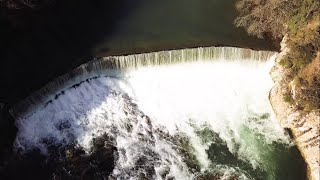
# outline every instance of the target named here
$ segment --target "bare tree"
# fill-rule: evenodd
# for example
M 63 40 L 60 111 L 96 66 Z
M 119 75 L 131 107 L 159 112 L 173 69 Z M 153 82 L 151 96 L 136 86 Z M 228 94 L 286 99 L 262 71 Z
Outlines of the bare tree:
M 285 23 L 292 15 L 295 11 L 297 5 L 295 1 L 296 0 L 241 0 L 237 2 L 236 7 L 239 11 L 240 15 L 235 21 L 236 26 L 243 27 L 247 30 L 250 35 L 256 36 L 260 38 L 264 38 L 269 35 L 274 39 L 282 39 L 285 29 Z

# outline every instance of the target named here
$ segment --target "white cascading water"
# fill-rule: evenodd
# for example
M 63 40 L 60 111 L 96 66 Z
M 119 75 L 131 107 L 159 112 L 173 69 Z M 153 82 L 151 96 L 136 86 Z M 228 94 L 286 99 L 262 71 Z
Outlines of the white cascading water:
M 65 145 L 75 143 L 90 153 L 93 138 L 106 134 L 114 138 L 113 144 L 117 147 L 118 157 L 111 177 L 122 179 L 140 179 L 142 173 L 146 179 L 200 179 L 205 174 L 219 175 L 220 179 L 228 179 L 235 176 L 239 179 L 255 179 L 254 175 L 240 165 L 226 164 L 216 157 L 232 158 L 228 154 L 235 157 L 237 161 L 249 165 L 252 170 L 272 171 L 273 162 L 269 162 L 268 157 L 273 153 L 272 142 L 279 142 L 289 145 L 289 141 L 283 130 L 278 124 L 273 115 L 268 99 L 268 94 L 273 84 L 269 74 L 275 55 L 259 61 L 254 57 L 240 58 L 234 53 L 230 61 L 218 56 L 211 61 L 202 61 L 203 55 L 197 55 L 198 61 L 161 64 L 154 66 L 137 66 L 133 68 L 114 70 L 112 77 L 102 76 L 85 81 L 76 87 L 64 89 L 62 93 L 44 106 L 37 106 L 28 114 L 18 115 L 17 120 L 18 133 L 15 144 L 16 148 L 26 151 L 39 147 L 43 153 L 47 153 L 47 146 L 43 139 L 51 139 L 54 143 Z M 227 151 L 209 148 L 220 143 Z

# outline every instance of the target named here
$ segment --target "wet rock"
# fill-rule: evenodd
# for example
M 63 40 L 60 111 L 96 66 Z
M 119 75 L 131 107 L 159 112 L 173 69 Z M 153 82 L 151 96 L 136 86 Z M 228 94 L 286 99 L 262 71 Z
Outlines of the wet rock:
M 1 175 L 1 179 L 53 179 L 57 180 L 80 179 L 107 179 L 114 169 L 114 165 L 117 158 L 117 150 L 113 143 L 113 139 L 106 135 L 103 135 L 94 139 L 92 149 L 88 153 L 74 144 L 66 146 L 56 145 L 51 144 L 48 140 L 48 156 L 41 154 L 40 150 L 33 150 L 24 154 L 16 154 L 12 157 L 4 170 L 6 172 Z
M 116 154 L 117 150 L 115 146 L 114 146 L 110 137 L 106 135 L 103 135 L 94 139 L 93 140 L 93 146 L 91 152 L 87 153 L 83 149 L 72 146 L 65 148 L 63 151 L 64 154 L 60 157 L 58 161 L 57 168 L 54 172 L 56 179 L 105 179 L 112 173 L 114 166 L 115 160 L 117 156 Z

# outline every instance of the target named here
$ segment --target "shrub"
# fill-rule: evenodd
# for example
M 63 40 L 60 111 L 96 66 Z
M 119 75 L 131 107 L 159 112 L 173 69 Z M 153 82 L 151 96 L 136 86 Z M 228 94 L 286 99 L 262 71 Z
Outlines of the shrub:
M 283 99 L 283 100 L 291 105 L 294 103 L 294 100 L 290 92 L 288 92 L 284 94 Z
M 271 38 L 275 40 L 278 40 L 282 38 L 285 32 L 285 24 L 292 15 L 292 14 L 296 8 L 296 1 L 278 0 L 271 1 L 265 0 L 239 0 L 236 5 L 236 7 L 240 13 L 240 15 L 235 21 L 236 26 L 240 27 L 244 27 L 250 35 L 256 36 L 260 38 L 266 38 L 267 35 L 270 34 Z
M 290 33 L 295 34 L 296 34 L 300 27 L 301 27 L 307 24 L 307 20 L 314 14 L 316 14 L 319 12 L 320 6 L 320 1 L 318 0 L 293 0 L 297 3 L 297 7 L 295 11 L 294 10 L 294 15 L 290 18 L 288 22 L 287 22 Z
M 302 79 L 303 82 L 301 83 L 300 88 L 299 86 L 300 91 L 297 95 L 297 97 L 296 99 L 298 103 L 302 106 L 303 106 L 306 111 L 309 111 L 317 109 L 320 110 L 320 77 L 314 76 L 310 83 Z
M 301 69 L 311 62 L 316 56 L 316 48 L 311 44 L 302 45 L 298 44 L 294 44 L 290 46 L 291 51 L 288 54 L 289 58 L 290 58 L 294 68 L 299 69 L 297 70 Z
M 280 62 L 279 63 L 282 67 L 287 68 L 291 68 L 293 65 L 291 61 L 287 58 L 282 58 Z

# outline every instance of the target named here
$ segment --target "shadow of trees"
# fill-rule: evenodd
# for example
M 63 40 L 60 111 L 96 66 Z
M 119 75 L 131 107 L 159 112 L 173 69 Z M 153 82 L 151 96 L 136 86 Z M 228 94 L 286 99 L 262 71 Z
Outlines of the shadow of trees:
M 100 0 L 91 1 L 89 0 L 72 0 L 68 1 L 56 1 L 50 6 L 39 9 L 24 8 L 16 10 L 1 9 L 0 50 L 1 55 L 0 76 L 0 101 L 9 103 L 11 104 L 26 96 L 43 85 L 51 80 L 55 77 L 71 70 L 94 57 L 92 50 L 97 44 L 112 35 L 118 22 L 130 15 L 130 13 L 139 3 L 139 1 L 121 0 L 114 1 Z
M 16 158 L 10 155 L 12 151 L 12 143 L 15 137 L 16 131 L 13 119 L 8 112 L 12 104 L 25 97 L 29 94 L 54 78 L 62 74 L 71 70 L 94 57 L 92 50 L 95 46 L 112 35 L 118 22 L 130 15 L 130 13 L 139 3 L 139 1 L 123 0 L 110 1 L 106 0 L 70 0 L 66 1 L 58 0 L 48 6 L 40 8 L 30 8 L 10 9 L 0 6 L 0 52 L 1 56 L 0 61 L 0 102 L 4 104 L 0 108 L 0 133 L 1 137 L 0 150 L 0 172 L 7 162 L 16 162 L 9 159 Z M 42 163 L 47 159 L 37 154 L 30 159 L 22 160 L 27 164 L 21 164 L 16 168 L 34 167 L 39 170 L 39 174 L 47 175 Z

